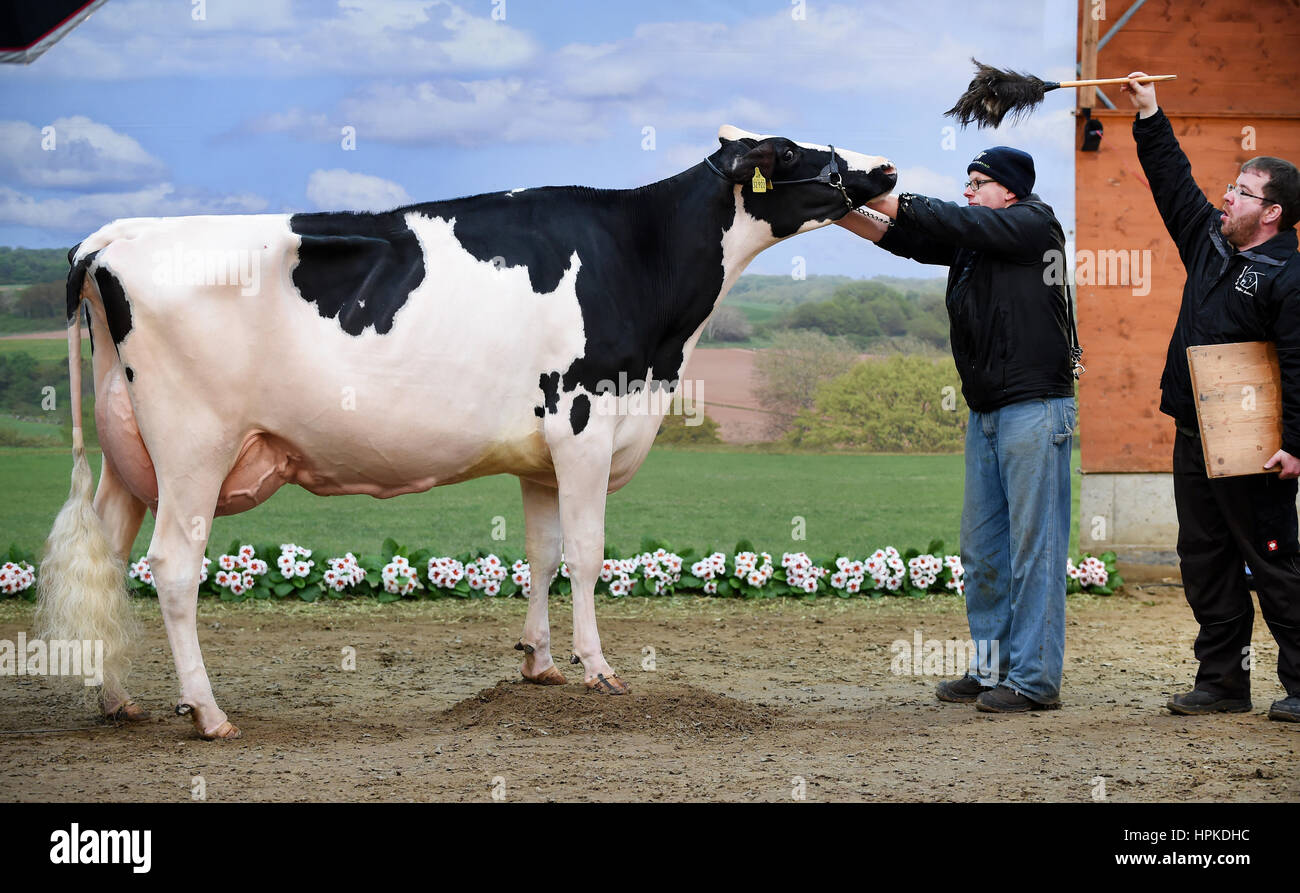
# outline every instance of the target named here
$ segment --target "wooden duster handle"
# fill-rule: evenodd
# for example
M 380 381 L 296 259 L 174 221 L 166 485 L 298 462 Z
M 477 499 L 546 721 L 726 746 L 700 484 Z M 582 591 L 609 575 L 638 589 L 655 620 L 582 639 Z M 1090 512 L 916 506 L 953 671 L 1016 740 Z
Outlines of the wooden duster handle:
M 1061 88 L 1111 85 L 1128 83 L 1129 78 L 1096 79 L 1061 82 L 1056 86 Z M 1148 75 L 1134 79 L 1140 83 L 1148 83 L 1175 79 L 1178 75 Z

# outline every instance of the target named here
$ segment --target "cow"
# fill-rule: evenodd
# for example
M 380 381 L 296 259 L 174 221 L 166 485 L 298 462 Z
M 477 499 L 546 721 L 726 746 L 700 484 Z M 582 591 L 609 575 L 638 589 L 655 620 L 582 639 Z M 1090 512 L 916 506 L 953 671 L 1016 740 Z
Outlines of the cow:
M 177 714 L 189 715 L 202 739 L 239 738 L 240 731 L 216 704 L 195 628 L 199 573 L 213 516 L 248 511 L 288 482 L 320 495 L 364 493 L 383 498 L 503 472 L 520 479 L 532 586 L 520 641 L 523 679 L 545 685 L 566 682 L 552 658 L 546 596 L 564 554 L 573 585 L 573 656 L 590 691 L 622 695 L 628 687 L 605 660 L 597 630 L 593 592 L 603 560 L 605 496 L 626 484 L 644 461 L 660 426 L 666 401 L 644 399 L 647 393 L 672 394 L 712 310 L 758 253 L 791 236 L 829 224 L 856 206 L 892 190 L 898 177 L 888 159 L 722 126 L 717 150 L 683 173 L 638 189 L 543 187 L 411 205 L 386 212 L 122 219 L 106 225 L 71 251 L 67 294 L 74 458 L 71 491 L 52 528 L 40 568 L 38 618 L 45 636 L 106 642 L 100 710 L 129 722 L 147 717 L 125 688 L 132 620 L 124 585 L 124 565 L 147 508 L 157 519 L 147 554 L 180 684 Z M 83 307 L 90 327 L 102 471 L 95 497 L 80 424 L 80 326 Z M 635 396 L 649 411 L 628 411 Z

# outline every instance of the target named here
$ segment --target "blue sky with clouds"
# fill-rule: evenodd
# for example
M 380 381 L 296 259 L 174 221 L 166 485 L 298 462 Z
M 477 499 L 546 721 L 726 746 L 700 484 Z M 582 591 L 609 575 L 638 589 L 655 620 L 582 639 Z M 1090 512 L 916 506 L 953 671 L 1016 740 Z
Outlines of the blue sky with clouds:
M 943 111 L 962 93 L 972 73 L 971 57 L 1060 81 L 1074 74 L 1076 5 L 1073 0 L 933 1 L 704 0 L 634 3 L 561 0 L 112 0 L 33 65 L 0 67 L 0 245 L 67 246 L 116 217 L 381 208 L 515 187 L 555 184 L 631 187 L 662 179 L 696 163 L 714 148 L 720 123 L 890 157 L 900 168 L 900 188 L 959 200 L 966 162 L 989 144 L 1013 144 L 1035 155 L 1039 191 L 1070 231 L 1073 217 L 1073 90 L 1054 91 L 1031 118 L 996 131 L 958 130 L 954 148 L 945 148 Z M 896 259 L 834 226 L 782 243 L 759 257 L 749 272 L 789 273 L 793 255 L 805 257 L 807 273 L 933 275 L 943 271 Z M 345 148 L 344 128 L 354 128 L 356 148 Z

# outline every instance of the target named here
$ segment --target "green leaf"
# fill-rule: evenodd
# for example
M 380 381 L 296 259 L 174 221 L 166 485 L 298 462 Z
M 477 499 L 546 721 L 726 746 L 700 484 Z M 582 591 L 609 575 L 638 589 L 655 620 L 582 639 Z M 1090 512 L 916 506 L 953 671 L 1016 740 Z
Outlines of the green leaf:
M 381 550 L 387 558 L 386 564 L 395 555 L 399 553 L 399 547 L 396 541 L 392 537 L 388 537 L 382 542 Z
M 934 555 L 942 558 L 944 554 L 944 541 L 937 539 L 931 541 L 928 548 L 928 554 Z
M 757 553 L 760 551 L 755 548 L 752 542 L 747 539 L 743 539 L 738 541 L 731 557 L 740 552 L 752 552 Z
M 295 588 L 292 584 L 286 581 L 274 585 L 272 589 L 276 596 L 282 597 L 287 595 Z

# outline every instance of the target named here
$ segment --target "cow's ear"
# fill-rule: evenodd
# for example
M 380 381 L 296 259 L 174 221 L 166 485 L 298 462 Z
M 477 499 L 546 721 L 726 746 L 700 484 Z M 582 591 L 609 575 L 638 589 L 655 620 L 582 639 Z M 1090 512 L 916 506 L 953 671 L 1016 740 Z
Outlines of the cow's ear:
M 765 178 L 772 179 L 776 161 L 776 152 L 770 143 L 763 143 L 751 147 L 742 142 L 732 144 L 735 150 L 726 154 L 722 168 L 734 182 L 743 182 L 751 178 L 756 167 Z

